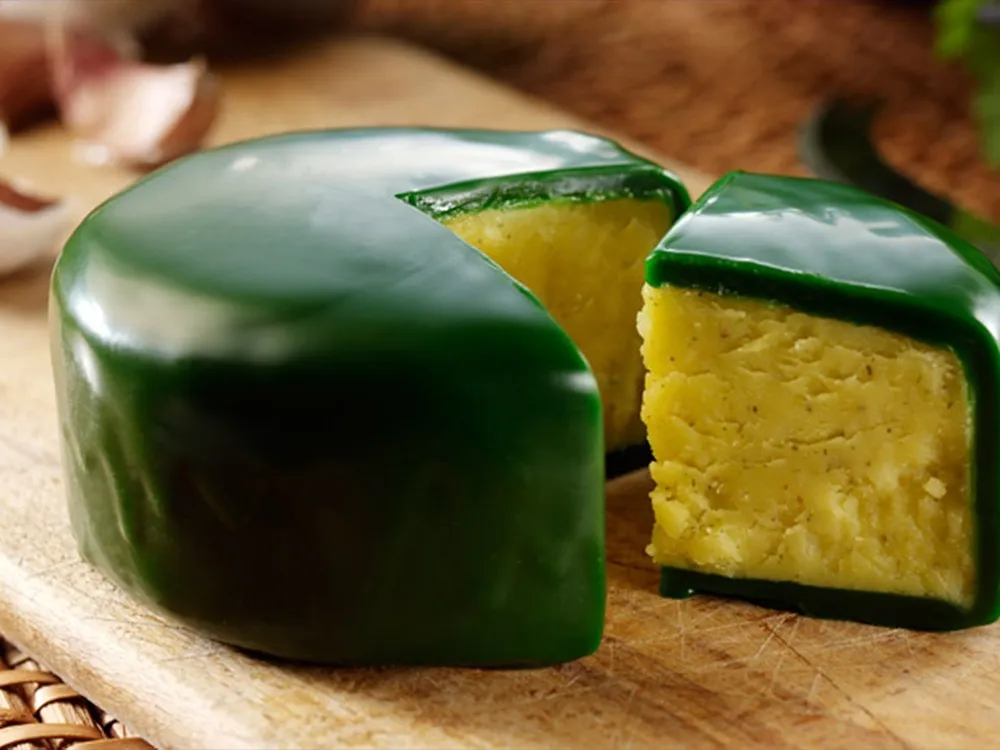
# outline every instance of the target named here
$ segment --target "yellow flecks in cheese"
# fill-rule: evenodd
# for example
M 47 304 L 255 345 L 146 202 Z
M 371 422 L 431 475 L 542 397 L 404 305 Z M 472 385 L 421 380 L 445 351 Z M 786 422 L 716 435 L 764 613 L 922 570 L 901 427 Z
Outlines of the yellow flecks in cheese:
M 656 563 L 734 577 L 791 581 L 819 586 L 929 596 L 967 606 L 974 595 L 973 524 L 970 478 L 971 423 L 964 372 L 955 355 L 883 329 L 816 317 L 757 301 L 678 289 L 645 287 L 638 321 L 647 376 L 642 411 L 654 453 L 652 503 L 656 522 L 649 551 Z
M 640 340 L 634 324 L 641 302 L 645 258 L 670 227 L 670 207 L 661 202 L 624 199 L 587 203 L 552 203 L 516 209 L 492 209 L 473 214 L 461 215 L 442 222 L 464 240 L 482 251 L 530 289 L 580 348 L 595 374 L 603 401 L 606 448 L 611 451 L 644 441 L 645 431 L 639 415 L 644 374 L 639 350 Z

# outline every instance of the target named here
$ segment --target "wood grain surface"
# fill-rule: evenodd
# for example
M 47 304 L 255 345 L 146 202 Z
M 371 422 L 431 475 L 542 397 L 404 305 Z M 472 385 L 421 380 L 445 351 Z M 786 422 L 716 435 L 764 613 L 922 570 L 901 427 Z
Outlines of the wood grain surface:
M 46 326 L 47 269 L 0 283 L 0 631 L 144 738 L 162 747 L 215 748 L 480 748 L 722 748 L 990 748 L 1000 739 L 1000 627 L 936 635 L 819 621 L 715 599 L 665 600 L 656 595 L 657 575 L 643 552 L 651 526 L 647 477 L 640 473 L 608 485 L 609 605 L 606 639 L 596 655 L 558 668 L 518 671 L 422 669 L 342 670 L 282 666 L 254 660 L 203 639 L 133 604 L 79 559 L 68 532 L 59 467 Z M 376 39 L 352 39 L 314 50 L 292 60 L 225 72 L 226 105 L 215 143 L 289 129 L 375 124 L 507 127 L 514 130 L 587 125 L 412 48 Z M 133 179 L 135 175 L 72 163 L 70 143 L 53 128 L 18 140 L 0 162 L 0 173 L 26 178 L 48 193 L 75 195 L 81 213 Z M 705 176 L 679 168 L 695 194 L 707 185 Z

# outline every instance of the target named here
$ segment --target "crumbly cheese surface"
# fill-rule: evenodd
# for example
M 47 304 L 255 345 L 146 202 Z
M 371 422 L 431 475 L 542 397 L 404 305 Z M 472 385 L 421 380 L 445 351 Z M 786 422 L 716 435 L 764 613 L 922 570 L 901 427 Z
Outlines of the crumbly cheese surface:
M 652 466 L 655 525 L 649 551 L 656 563 L 733 577 L 789 581 L 820 586 L 928 596 L 967 606 L 974 595 L 973 522 L 970 477 L 971 422 L 964 371 L 955 355 L 882 329 L 815 317 L 763 302 L 666 287 L 644 287 L 639 326 L 647 375 L 642 412 L 656 460 Z
M 670 227 L 670 207 L 661 202 L 625 199 L 588 203 L 553 203 L 517 209 L 494 209 L 455 217 L 442 222 L 468 243 L 484 252 L 532 291 L 579 347 L 595 372 L 603 402 L 606 446 L 610 451 L 643 441 L 646 434 L 640 416 L 643 370 L 635 321 L 641 302 L 645 258 Z

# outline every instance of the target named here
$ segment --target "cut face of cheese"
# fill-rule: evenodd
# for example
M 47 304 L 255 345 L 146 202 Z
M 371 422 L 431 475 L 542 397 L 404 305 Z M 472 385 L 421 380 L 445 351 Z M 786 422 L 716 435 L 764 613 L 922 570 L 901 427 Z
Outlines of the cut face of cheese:
M 555 202 L 520 208 L 489 209 L 444 219 L 443 223 L 463 239 L 489 256 L 533 292 L 580 348 L 597 378 L 603 404 L 606 449 L 612 452 L 643 441 L 646 433 L 639 414 L 644 373 L 639 352 L 639 336 L 633 325 L 641 303 L 645 258 L 671 225 L 671 207 L 662 201 L 622 199 L 583 203 Z
M 936 598 L 961 606 L 970 606 L 976 591 L 973 506 L 970 477 L 972 434 L 969 390 L 961 363 L 950 349 L 932 347 L 885 329 L 805 314 L 785 306 L 663 285 L 643 287 L 644 307 L 639 318 L 643 356 L 648 372 L 642 412 L 656 461 L 652 466 L 655 525 L 649 553 L 661 565 L 732 577 L 785 581 L 834 589 L 850 589 Z

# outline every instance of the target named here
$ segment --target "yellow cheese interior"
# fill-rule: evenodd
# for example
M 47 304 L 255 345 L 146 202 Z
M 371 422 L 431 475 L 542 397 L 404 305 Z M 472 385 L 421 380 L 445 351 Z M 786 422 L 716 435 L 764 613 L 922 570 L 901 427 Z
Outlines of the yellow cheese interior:
M 442 222 L 464 240 L 482 251 L 530 289 L 580 348 L 595 373 L 603 401 L 606 449 L 611 451 L 644 441 L 645 433 L 640 416 L 643 371 L 635 322 L 641 303 L 645 258 L 670 227 L 670 208 L 662 202 L 626 199 L 587 203 L 551 203 L 516 209 L 493 209 L 448 219 Z
M 974 594 L 973 524 L 969 474 L 971 425 L 964 372 L 956 355 L 881 329 L 816 317 L 756 301 L 685 290 L 645 287 L 639 321 L 647 379 L 642 410 L 655 460 L 652 467 L 655 526 L 649 552 L 656 563 L 733 577 L 789 581 L 820 586 L 928 596 L 967 606 Z

